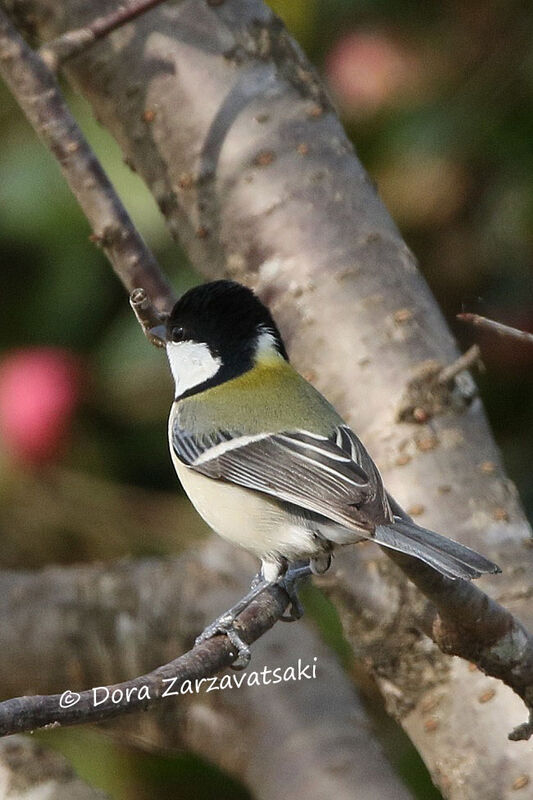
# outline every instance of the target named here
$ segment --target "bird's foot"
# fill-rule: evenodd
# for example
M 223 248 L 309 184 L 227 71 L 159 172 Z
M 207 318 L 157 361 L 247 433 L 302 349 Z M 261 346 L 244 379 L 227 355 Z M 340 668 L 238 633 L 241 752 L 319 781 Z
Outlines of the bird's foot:
M 259 571 L 259 572 L 255 574 L 250 584 L 250 590 L 254 590 L 257 586 L 266 582 L 265 578 L 263 576 L 261 571 Z
M 235 620 L 250 604 L 253 600 L 272 584 L 259 575 L 254 578 L 250 591 L 236 604 L 221 615 L 213 622 L 205 628 L 195 641 L 196 646 L 217 635 L 226 635 L 237 652 L 236 659 L 232 664 L 232 668 L 238 670 L 244 669 L 250 661 L 251 657 L 250 647 L 241 637 L 235 627 Z
M 274 582 L 265 580 L 260 573 L 253 578 L 250 591 L 236 604 L 221 615 L 213 622 L 207 626 L 195 640 L 195 644 L 198 645 L 217 635 L 226 635 L 236 651 L 236 657 L 231 666 L 237 670 L 242 670 L 250 663 L 251 653 L 249 645 L 244 641 L 235 627 L 236 618 L 247 608 L 254 599 Z M 290 603 L 290 612 L 279 619 L 288 622 L 298 620 L 303 614 L 303 608 L 297 595 L 297 584 L 312 573 L 309 565 L 290 568 L 277 582 L 288 595 Z
M 285 622 L 292 622 L 298 620 L 303 616 L 304 610 L 297 592 L 297 586 L 300 581 L 312 574 L 311 567 L 308 565 L 290 569 L 278 580 L 278 584 L 282 587 L 289 597 L 290 603 L 290 608 L 289 613 L 279 618 Z
M 212 638 L 217 635 L 226 635 L 236 651 L 236 657 L 231 666 L 236 670 L 242 670 L 249 664 L 251 657 L 251 653 L 249 645 L 242 639 L 235 627 L 235 618 L 231 609 L 218 617 L 215 621 L 209 624 L 195 640 L 196 646 Z

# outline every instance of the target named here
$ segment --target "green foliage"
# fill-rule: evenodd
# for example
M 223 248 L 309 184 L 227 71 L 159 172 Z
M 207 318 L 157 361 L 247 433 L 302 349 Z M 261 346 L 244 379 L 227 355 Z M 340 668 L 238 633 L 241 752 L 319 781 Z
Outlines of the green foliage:
M 156 755 L 141 751 L 132 751 L 121 746 L 115 739 L 101 735 L 93 730 L 72 729 L 52 731 L 38 734 L 43 744 L 60 750 L 74 767 L 79 776 L 92 785 L 105 791 L 115 800 L 151 800 L 156 797 L 160 800 L 211 800 L 250 800 L 250 794 L 235 781 L 201 758 L 187 754 L 172 756 Z

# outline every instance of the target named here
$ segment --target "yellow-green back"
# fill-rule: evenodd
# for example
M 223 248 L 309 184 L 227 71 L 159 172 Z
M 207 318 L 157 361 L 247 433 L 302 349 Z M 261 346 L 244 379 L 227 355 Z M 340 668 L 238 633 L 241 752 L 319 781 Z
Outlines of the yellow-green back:
M 280 356 L 257 358 L 254 368 L 224 383 L 178 401 L 177 406 L 180 427 L 202 434 L 212 431 L 214 427 L 246 434 L 302 429 L 327 435 L 343 421 L 327 400 Z

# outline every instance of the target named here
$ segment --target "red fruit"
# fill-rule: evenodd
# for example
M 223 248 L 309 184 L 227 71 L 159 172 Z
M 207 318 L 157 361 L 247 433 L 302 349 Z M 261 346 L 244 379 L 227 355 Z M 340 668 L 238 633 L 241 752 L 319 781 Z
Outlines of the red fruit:
M 0 435 L 3 447 L 17 460 L 29 464 L 37 465 L 53 459 L 60 451 L 70 427 L 72 418 L 80 393 L 80 372 L 78 359 L 67 351 L 57 348 L 35 348 L 10 352 L 0 363 Z

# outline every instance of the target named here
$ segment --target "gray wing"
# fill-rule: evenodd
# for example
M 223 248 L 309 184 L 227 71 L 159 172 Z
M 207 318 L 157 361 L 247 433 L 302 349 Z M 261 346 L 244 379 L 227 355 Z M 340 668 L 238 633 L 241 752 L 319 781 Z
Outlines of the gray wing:
M 293 431 L 253 436 L 242 436 L 235 432 L 219 431 L 208 436 L 193 436 L 174 425 L 172 432 L 172 443 L 176 456 L 189 467 L 211 478 L 230 482 L 271 495 L 281 500 L 306 509 L 344 525 L 371 530 L 378 524 L 391 520 L 392 515 L 378 470 L 362 444 L 350 429 L 343 425 L 337 427 L 329 438 L 303 431 Z

